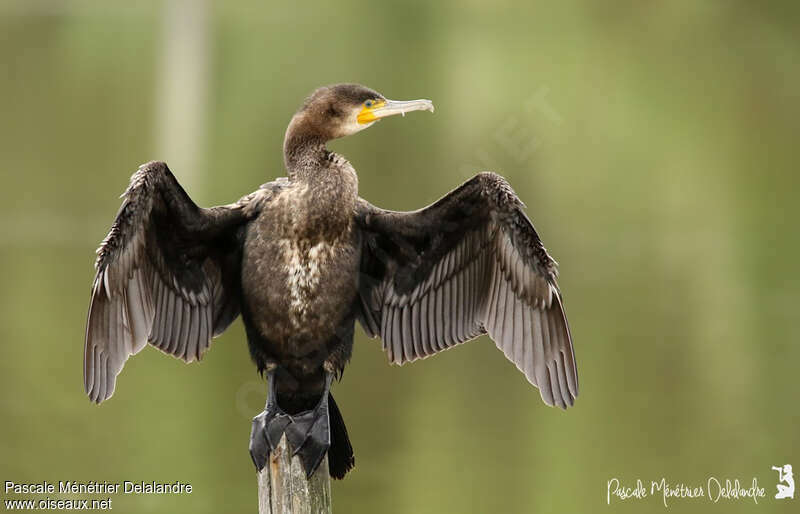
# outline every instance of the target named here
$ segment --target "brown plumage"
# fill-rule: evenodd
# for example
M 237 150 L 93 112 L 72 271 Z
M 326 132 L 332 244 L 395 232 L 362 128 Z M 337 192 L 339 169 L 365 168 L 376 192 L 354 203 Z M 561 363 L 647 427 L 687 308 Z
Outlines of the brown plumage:
M 84 383 L 88 396 L 98 403 L 110 397 L 125 360 L 149 343 L 188 362 L 200 359 L 210 342 L 241 313 L 251 354 L 259 371 L 267 373 L 271 385 L 266 410 L 254 419 L 250 452 L 259 470 L 284 433 L 301 457 L 310 476 L 328 452 L 331 475 L 340 479 L 355 462 L 344 423 L 329 391 L 330 379 L 341 374 L 351 354 L 356 319 L 370 336 L 380 337 L 391 362 L 400 364 L 424 358 L 486 333 L 539 391 L 546 404 L 570 407 L 579 391 L 570 333 L 556 279 L 556 265 L 544 248 L 518 197 L 500 175 L 482 172 L 429 207 L 413 212 L 384 211 L 359 198 L 356 172 L 346 159 L 327 150 L 326 141 L 352 134 L 389 115 L 433 108 L 429 101 L 394 102 L 363 86 L 345 84 L 318 89 L 292 118 L 285 136 L 284 157 L 288 177 L 272 181 L 232 205 L 203 209 L 193 203 L 164 163 L 145 163 L 134 175 L 112 229 L 99 250 L 86 333 Z

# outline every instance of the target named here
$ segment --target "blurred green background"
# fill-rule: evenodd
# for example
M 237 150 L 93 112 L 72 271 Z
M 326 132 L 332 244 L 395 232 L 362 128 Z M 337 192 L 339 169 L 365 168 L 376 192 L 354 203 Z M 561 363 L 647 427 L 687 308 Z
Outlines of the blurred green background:
M 378 342 L 367 339 L 359 328 L 352 364 L 335 391 L 356 451 L 357 469 L 332 488 L 336 512 L 664 512 L 660 498 L 606 503 L 607 480 L 660 480 L 705 485 L 708 476 L 741 480 L 747 487 L 756 476 L 768 497 L 753 501 L 672 500 L 670 512 L 789 512 L 797 503 L 773 500 L 777 475 L 769 466 L 793 463 L 800 470 L 798 398 L 800 263 L 797 145 L 800 110 L 800 4 L 717 1 L 628 2 L 340 1 L 327 3 L 146 1 L 0 1 L 0 337 L 0 480 L 180 480 L 194 485 L 191 496 L 113 496 L 115 512 L 254 512 L 257 487 L 247 448 L 251 417 L 262 409 L 266 389 L 249 360 L 240 321 L 215 342 L 202 364 L 187 366 L 150 348 L 126 364 L 113 399 L 97 408 L 82 392 L 81 368 L 84 326 L 96 246 L 106 234 L 130 175 L 142 161 L 164 159 L 200 205 L 229 203 L 282 173 L 281 145 L 286 124 L 305 96 L 321 84 L 360 81 L 393 99 L 432 98 L 437 112 L 392 120 L 331 147 L 348 157 L 360 173 L 360 194 L 383 208 L 410 210 L 428 204 L 479 170 L 492 169 L 506 176 L 523 199 L 550 252 L 560 262 L 562 287 L 575 341 L 582 391 L 573 410 L 551 410 L 487 338 L 402 369 L 388 365 Z

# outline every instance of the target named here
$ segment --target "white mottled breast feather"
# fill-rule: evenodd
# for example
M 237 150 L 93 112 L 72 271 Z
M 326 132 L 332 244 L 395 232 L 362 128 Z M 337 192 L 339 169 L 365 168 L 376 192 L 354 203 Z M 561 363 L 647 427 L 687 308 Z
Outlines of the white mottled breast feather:
M 318 242 L 309 247 L 298 241 L 283 239 L 281 245 L 287 271 L 287 285 L 290 301 L 290 317 L 293 324 L 297 327 L 304 325 L 310 304 L 319 294 L 320 281 L 323 269 L 331 260 L 335 250 L 332 245 L 324 241 Z

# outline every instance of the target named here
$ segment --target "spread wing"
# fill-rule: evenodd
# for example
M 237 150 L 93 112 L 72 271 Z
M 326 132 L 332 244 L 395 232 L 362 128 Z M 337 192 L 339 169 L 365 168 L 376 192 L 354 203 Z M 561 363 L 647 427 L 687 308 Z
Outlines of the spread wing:
M 497 174 L 487 172 L 478 175 L 432 205 L 415 212 L 395 212 L 382 210 L 361 200 L 357 216 L 363 239 L 360 285 L 360 320 L 368 335 L 382 337 L 384 348 L 392 362 L 400 364 L 435 354 L 486 333 L 539 391 L 545 403 L 565 408 L 572 405 L 578 393 L 578 381 L 572 342 L 560 292 L 556 282 L 556 264 L 547 253 L 520 201 L 507 182 Z
M 235 204 L 207 209 L 199 208 L 184 191 L 164 163 L 152 162 L 142 166 L 132 177 L 121 207 L 108 235 L 99 248 L 86 330 L 84 361 L 84 388 L 91 400 L 99 403 L 113 395 L 116 379 L 128 357 L 139 352 L 148 342 L 165 352 L 188 362 L 200 359 L 212 337 L 222 332 L 239 314 L 238 296 L 241 243 L 239 229 L 252 213 L 251 204 L 255 193 Z

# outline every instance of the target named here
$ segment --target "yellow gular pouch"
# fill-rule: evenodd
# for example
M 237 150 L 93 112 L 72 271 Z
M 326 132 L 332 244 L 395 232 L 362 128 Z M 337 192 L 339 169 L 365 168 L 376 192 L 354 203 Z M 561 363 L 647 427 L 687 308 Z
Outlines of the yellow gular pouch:
M 386 101 L 374 101 L 371 106 L 367 107 L 365 104 L 362 109 L 359 113 L 357 117 L 358 123 L 363 124 L 371 123 L 381 119 L 374 114 L 375 110 L 384 106 Z

